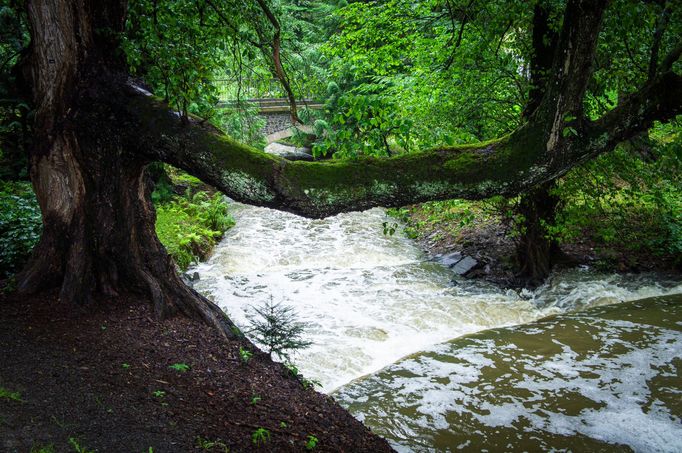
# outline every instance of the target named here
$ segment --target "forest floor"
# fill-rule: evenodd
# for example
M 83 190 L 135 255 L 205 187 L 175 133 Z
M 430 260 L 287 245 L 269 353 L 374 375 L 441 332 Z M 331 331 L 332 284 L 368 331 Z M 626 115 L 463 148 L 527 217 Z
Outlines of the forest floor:
M 59 303 L 56 293 L 48 293 L 36 297 L 0 296 L 0 452 L 118 452 L 147 453 L 207 451 L 215 452 L 268 451 L 318 451 L 377 452 L 391 451 L 386 441 L 373 434 L 329 397 L 306 387 L 282 365 L 271 360 L 266 354 L 256 351 L 246 364 L 241 358 L 240 349 L 250 347 L 245 342 L 227 341 L 207 327 L 183 318 L 176 318 L 161 322 L 154 320 L 150 304 L 133 296 L 105 299 L 92 306 L 76 308 Z

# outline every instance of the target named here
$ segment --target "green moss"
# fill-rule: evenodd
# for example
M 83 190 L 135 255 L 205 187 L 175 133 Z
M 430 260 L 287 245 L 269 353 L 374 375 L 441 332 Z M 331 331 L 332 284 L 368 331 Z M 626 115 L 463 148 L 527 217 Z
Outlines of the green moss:
M 234 171 L 224 170 L 222 174 L 223 187 L 230 190 L 230 192 L 239 198 L 251 200 L 253 202 L 267 203 L 272 202 L 275 198 L 275 194 L 259 179 L 253 177 L 247 173 L 242 171 Z

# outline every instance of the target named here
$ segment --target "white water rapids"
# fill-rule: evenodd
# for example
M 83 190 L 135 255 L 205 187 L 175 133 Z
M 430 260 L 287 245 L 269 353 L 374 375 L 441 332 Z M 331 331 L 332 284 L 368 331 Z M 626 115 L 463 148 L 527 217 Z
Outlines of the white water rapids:
M 294 361 L 305 377 L 319 381 L 327 393 L 359 377 L 380 370 L 401 358 L 462 335 L 496 327 L 527 323 L 551 314 L 584 309 L 593 306 L 682 291 L 681 282 L 660 282 L 644 276 L 626 276 L 600 275 L 578 271 L 556 275 L 544 286 L 533 292 L 504 291 L 485 283 L 458 278 L 448 269 L 427 259 L 414 243 L 399 232 L 392 236 L 383 235 L 382 222 L 389 220 L 382 209 L 346 214 L 323 220 L 309 220 L 283 212 L 231 203 L 232 211 L 237 223 L 226 235 L 210 259 L 191 270 L 199 273 L 200 279 L 194 286 L 220 305 L 239 326 L 246 326 L 248 307 L 261 305 L 272 297 L 294 307 L 301 321 L 307 324 L 306 338 L 313 342 L 312 346 L 294 356 Z

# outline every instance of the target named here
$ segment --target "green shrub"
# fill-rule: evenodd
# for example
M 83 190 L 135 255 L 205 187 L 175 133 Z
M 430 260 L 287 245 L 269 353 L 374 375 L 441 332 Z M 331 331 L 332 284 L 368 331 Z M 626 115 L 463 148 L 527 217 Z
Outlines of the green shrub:
M 260 427 L 252 433 L 252 443 L 257 446 L 263 445 L 267 443 L 270 439 L 270 431 L 264 428 Z
M 221 194 L 210 195 L 206 192 L 196 190 L 200 183 L 197 179 L 185 174 L 172 174 L 173 181 L 188 185 L 187 193 L 183 196 L 172 195 L 168 184 L 162 184 L 160 194 L 158 184 L 153 196 L 157 211 L 156 231 L 159 238 L 180 268 L 184 270 L 192 263 L 206 258 L 227 229 L 235 224 L 228 212 L 228 207 Z M 0 181 L 0 278 L 7 278 L 20 270 L 27 260 L 33 247 L 39 239 L 42 228 L 41 213 L 30 183 L 26 182 Z
M 0 182 L 0 278 L 8 277 L 18 271 L 28 258 L 33 247 L 37 243 L 42 229 L 41 214 L 36 198 L 29 182 Z
M 193 263 L 206 258 L 227 229 L 234 225 L 234 220 L 228 215 L 228 208 L 221 194 L 210 195 L 202 191 L 192 194 L 189 188 L 183 197 L 173 197 L 170 202 L 158 204 L 156 208 L 157 212 L 156 231 L 160 240 L 180 268 L 184 270 Z
M 612 248 L 657 256 L 682 257 L 682 139 L 678 133 L 660 127 L 649 134 L 653 138 L 647 159 L 637 156 L 637 150 L 622 146 L 614 151 L 571 171 L 558 185 L 557 192 L 562 199 L 563 209 L 558 213 L 556 225 L 549 231 L 561 242 L 565 243 L 586 237 L 603 248 Z M 663 135 L 657 138 L 656 133 Z

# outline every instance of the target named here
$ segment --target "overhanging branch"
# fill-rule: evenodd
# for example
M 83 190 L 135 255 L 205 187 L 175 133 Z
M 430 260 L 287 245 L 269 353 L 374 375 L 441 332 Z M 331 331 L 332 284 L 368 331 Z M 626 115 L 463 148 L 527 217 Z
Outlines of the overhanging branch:
M 682 76 L 670 71 L 658 75 L 654 80 L 646 83 L 641 89 L 625 98 L 618 106 L 598 120 L 586 126 L 587 135 L 601 147 L 612 149 L 615 145 L 649 129 L 655 121 L 665 122 L 682 113 Z
M 542 124 L 528 123 L 507 137 L 488 142 L 456 147 L 444 147 L 388 158 L 360 158 L 355 160 L 310 162 L 290 161 L 264 153 L 237 142 L 197 118 L 186 125 L 159 100 L 131 89 L 125 105 L 135 133 L 125 138 L 126 148 L 144 153 L 150 160 L 160 160 L 180 168 L 214 186 L 237 201 L 284 210 L 308 217 L 324 217 L 342 212 L 362 210 L 377 206 L 394 207 L 426 201 L 454 198 L 479 199 L 496 195 L 513 196 L 539 183 L 548 181 L 564 174 L 577 164 L 610 150 L 618 143 L 648 128 L 656 120 L 666 121 L 682 111 L 682 77 L 669 71 L 659 76 L 598 121 L 585 125 L 576 136 L 562 139 L 553 153 L 547 153 Z
M 125 105 L 137 132 L 126 139 L 128 149 L 140 149 L 150 160 L 160 160 L 180 168 L 214 186 L 237 201 L 284 210 L 308 217 L 324 217 L 342 212 L 362 210 L 377 206 L 401 206 L 424 201 L 454 198 L 479 199 L 497 195 L 513 195 L 550 178 L 560 170 L 549 165 L 540 135 L 527 124 L 511 135 L 495 141 L 457 147 L 445 147 L 387 158 L 362 158 L 355 160 L 310 162 L 290 161 L 264 153 L 237 142 L 213 128 L 192 120 L 186 127 L 161 101 L 132 91 Z

